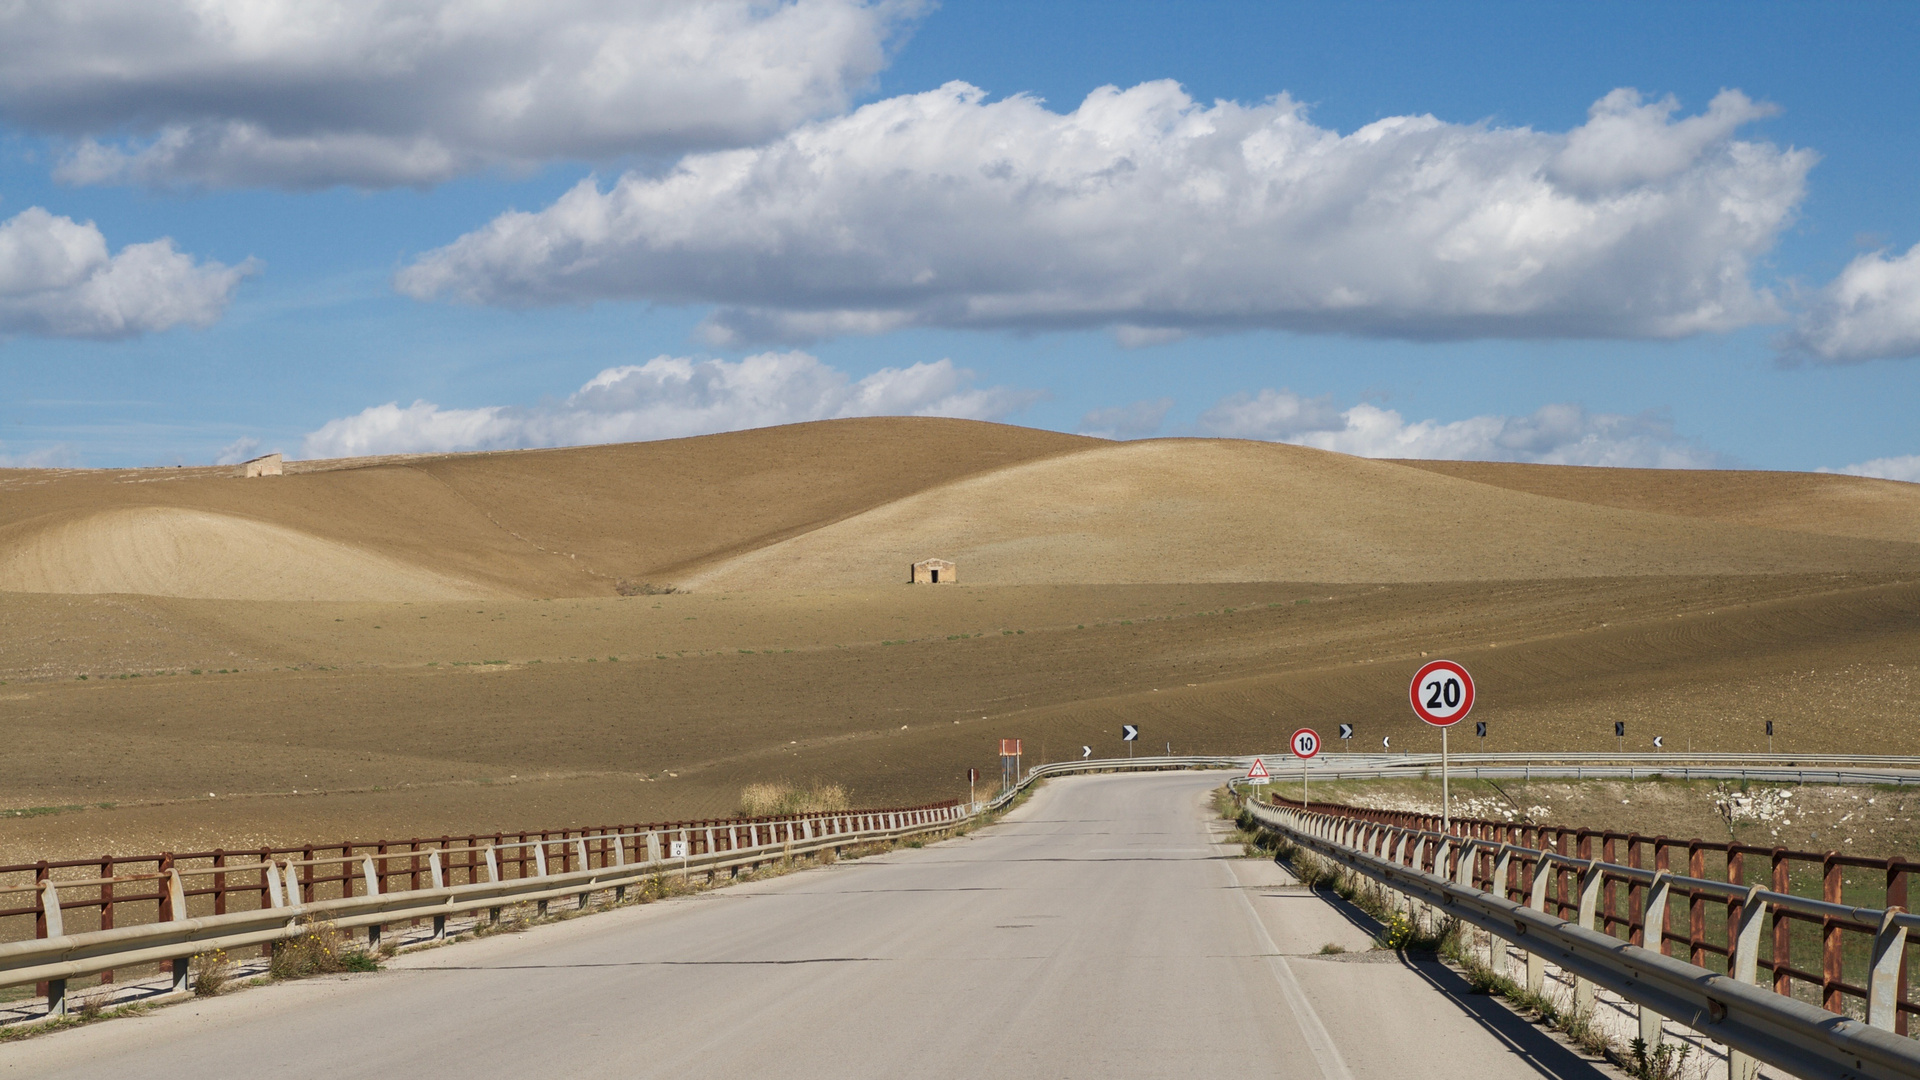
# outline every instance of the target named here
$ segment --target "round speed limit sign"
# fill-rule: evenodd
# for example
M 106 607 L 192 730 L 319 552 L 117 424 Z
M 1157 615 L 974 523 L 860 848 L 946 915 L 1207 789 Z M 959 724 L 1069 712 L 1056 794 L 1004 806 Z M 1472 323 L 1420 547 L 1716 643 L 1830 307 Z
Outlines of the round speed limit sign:
M 1291 750 L 1294 756 L 1303 759 L 1313 758 L 1320 750 L 1320 738 L 1315 730 L 1308 728 L 1302 728 L 1293 733 L 1291 740 Z
M 1410 699 L 1416 715 L 1427 724 L 1442 727 L 1451 726 L 1467 716 L 1474 702 L 1474 685 L 1468 672 L 1459 664 L 1446 660 L 1435 660 L 1421 667 L 1415 675 L 1410 688 Z

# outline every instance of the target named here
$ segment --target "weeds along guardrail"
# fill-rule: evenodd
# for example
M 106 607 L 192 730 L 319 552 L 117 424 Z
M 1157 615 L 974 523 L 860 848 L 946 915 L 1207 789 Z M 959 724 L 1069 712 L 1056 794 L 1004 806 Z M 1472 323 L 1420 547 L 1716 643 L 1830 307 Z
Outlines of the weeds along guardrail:
M 977 809 L 948 801 L 917 807 L 831 812 L 772 818 L 717 819 L 596 828 L 334 844 L 56 861 L 0 866 L 0 913 L 0 988 L 35 983 L 52 1016 L 64 1015 L 67 980 L 96 975 L 111 983 L 117 971 L 159 963 L 184 992 L 190 956 L 215 949 L 269 948 L 321 920 L 342 928 L 367 928 L 370 945 L 378 946 L 382 925 L 432 918 L 439 938 L 449 915 L 532 902 L 544 912 L 549 900 L 611 889 L 620 898 L 628 887 L 662 874 L 731 871 L 789 857 L 952 828 Z
M 1506 976 L 1509 942 L 1524 951 L 1526 988 L 1539 994 L 1549 961 L 1574 976 L 1574 1012 L 1592 1008 L 1593 986 L 1602 986 L 1641 1006 L 1640 1033 L 1650 1048 L 1660 1043 L 1660 1017 L 1672 1019 L 1728 1046 L 1729 1080 L 1751 1080 L 1760 1060 L 1803 1078 L 1920 1077 L 1920 1043 L 1906 1037 L 1916 1006 L 1908 999 L 1909 931 L 1920 926 L 1920 917 L 1905 911 L 1909 876 L 1919 865 L 1885 859 L 1458 818 L 1443 832 L 1438 817 L 1319 804 L 1309 807 L 1279 795 L 1260 803 L 1236 783 L 1234 793 L 1253 822 L 1344 868 L 1407 897 L 1423 919 L 1444 915 L 1489 932 L 1489 967 Z M 1819 971 L 1794 965 L 1796 955 L 1818 956 Z

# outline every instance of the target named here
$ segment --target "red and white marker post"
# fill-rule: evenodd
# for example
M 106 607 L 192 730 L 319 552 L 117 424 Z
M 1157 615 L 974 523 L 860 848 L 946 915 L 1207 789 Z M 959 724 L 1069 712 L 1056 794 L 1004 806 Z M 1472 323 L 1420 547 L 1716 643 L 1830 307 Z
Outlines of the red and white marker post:
M 1290 751 L 1302 761 L 1303 773 L 1302 805 L 1304 809 L 1308 801 L 1308 775 L 1306 761 L 1317 755 L 1320 749 L 1320 739 L 1316 730 L 1309 728 L 1302 728 L 1295 731 L 1290 739 Z
M 1442 744 L 1443 814 L 1443 831 L 1450 831 L 1450 791 L 1447 736 L 1447 729 L 1467 716 L 1474 702 L 1474 685 L 1470 675 L 1460 664 L 1447 660 L 1436 660 L 1423 665 L 1416 673 L 1410 687 L 1410 699 L 1414 711 L 1423 722 L 1440 728 Z

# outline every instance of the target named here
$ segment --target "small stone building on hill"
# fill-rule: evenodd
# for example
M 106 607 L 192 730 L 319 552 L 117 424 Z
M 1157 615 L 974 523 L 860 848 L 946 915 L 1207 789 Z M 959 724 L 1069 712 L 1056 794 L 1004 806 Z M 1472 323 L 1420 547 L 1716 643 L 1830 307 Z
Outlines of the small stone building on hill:
M 283 455 L 278 451 L 240 463 L 240 477 L 247 478 L 262 476 L 276 476 L 283 475 Z
M 952 583 L 957 581 L 957 574 L 955 564 L 947 560 L 934 558 L 924 560 L 911 564 L 910 579 L 911 583 Z

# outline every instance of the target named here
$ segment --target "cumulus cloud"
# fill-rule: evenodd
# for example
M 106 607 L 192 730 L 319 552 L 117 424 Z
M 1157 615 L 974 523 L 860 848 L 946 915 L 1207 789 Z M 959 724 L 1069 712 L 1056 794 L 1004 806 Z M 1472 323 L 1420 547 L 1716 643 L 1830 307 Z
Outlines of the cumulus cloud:
M 721 306 L 707 324 L 716 341 L 800 340 L 919 326 L 1018 328 L 1111 326 L 1124 345 L 1150 344 L 1178 334 L 1262 327 L 1422 338 L 1573 336 L 1671 338 L 1774 318 L 1778 306 L 1748 275 L 1800 204 L 1813 153 L 1733 138 L 1735 129 L 1767 111 L 1733 90 L 1721 93 L 1702 116 L 1675 120 L 1670 100 L 1647 105 L 1631 90 L 1607 95 L 1585 125 L 1566 134 L 1393 116 L 1344 135 L 1312 124 L 1302 106 L 1284 95 L 1256 104 L 1195 102 L 1173 81 L 1098 90 L 1065 115 L 1026 95 L 995 101 L 964 82 L 872 103 L 848 115 L 804 126 L 760 148 L 690 155 L 664 176 L 629 171 L 606 189 L 590 178 L 539 212 L 511 212 L 404 267 L 396 283 L 408 295 L 514 306 L 622 299 Z
M 1793 330 L 1779 342 L 1786 355 L 1811 357 L 1825 363 L 1861 362 L 1876 359 L 1920 357 L 1920 243 L 1903 255 L 1890 258 L 1882 251 L 1856 257 L 1833 282 L 1815 293 Z
M 1080 434 L 1109 439 L 1131 439 L 1144 437 L 1157 433 L 1175 402 L 1171 397 L 1139 401 L 1128 405 L 1088 411 L 1080 421 Z
M 593 444 L 678 437 L 830 418 L 890 415 L 942 416 L 999 421 L 1044 397 L 1042 392 L 972 385 L 972 373 L 945 360 L 884 369 L 857 381 L 807 353 L 762 353 L 737 361 L 660 356 L 643 364 L 606 368 L 563 401 L 531 408 L 499 406 L 448 410 L 421 400 L 403 408 L 395 401 L 330 421 L 304 438 L 303 454 L 309 458 Z
M 840 112 L 885 64 L 889 46 L 920 9 L 917 0 L 555 0 L 537 5 L 450 0 L 73 0 L 0 4 L 0 117 L 27 128 L 77 140 L 59 172 L 69 182 L 205 186 L 426 185 L 489 166 L 671 152 L 757 143 L 810 118 Z
M 1920 483 L 1920 454 L 1876 459 L 1835 469 L 1822 468 L 1815 471 Z
M 253 260 L 234 268 L 212 261 L 196 263 L 190 255 L 177 251 L 169 239 L 128 245 L 111 254 L 105 237 L 93 223 L 80 223 L 33 206 L 0 224 L 0 333 L 99 339 L 126 338 L 179 325 L 208 326 L 221 316 L 240 280 L 256 269 Z
M 1428 419 L 1409 423 L 1399 412 L 1364 403 L 1338 411 L 1328 397 L 1307 398 L 1287 390 L 1266 389 L 1255 395 L 1237 394 L 1224 399 L 1199 417 L 1199 430 L 1208 435 L 1286 442 L 1366 457 L 1517 461 L 1552 464 L 1628 467 L 1705 468 L 1719 464 L 1719 456 L 1679 437 L 1668 423 L 1656 417 L 1589 412 L 1577 405 L 1553 403 L 1523 417 L 1488 415 L 1450 422 Z

